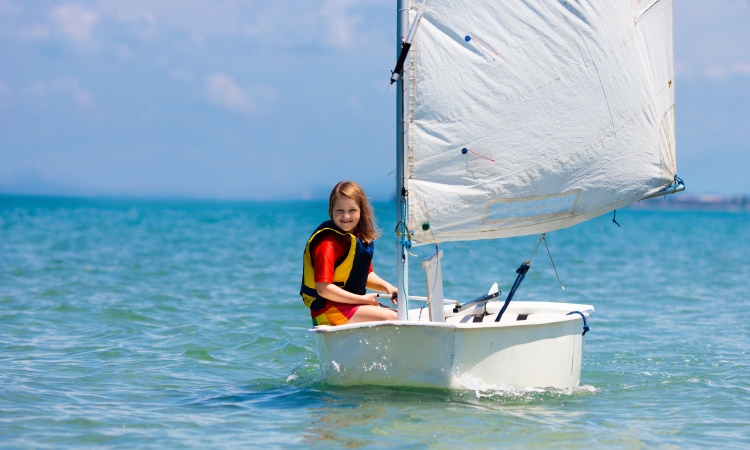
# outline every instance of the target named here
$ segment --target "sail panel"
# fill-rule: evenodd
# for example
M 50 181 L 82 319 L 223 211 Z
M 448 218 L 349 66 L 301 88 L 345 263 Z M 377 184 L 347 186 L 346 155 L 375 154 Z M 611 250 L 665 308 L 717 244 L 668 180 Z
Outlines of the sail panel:
M 672 31 L 672 0 L 602 2 L 590 0 L 430 0 L 414 41 L 407 70 L 410 103 L 407 108 L 407 184 L 409 204 L 408 226 L 415 244 L 457 240 L 505 237 L 544 232 L 569 226 L 632 203 L 671 184 L 676 171 L 674 137 L 674 83 Z

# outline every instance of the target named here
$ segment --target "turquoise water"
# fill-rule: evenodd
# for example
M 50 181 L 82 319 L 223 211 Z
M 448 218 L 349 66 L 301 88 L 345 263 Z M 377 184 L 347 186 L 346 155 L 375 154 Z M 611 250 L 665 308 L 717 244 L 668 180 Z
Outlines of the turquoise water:
M 596 307 L 586 339 L 581 386 L 570 390 L 497 389 L 448 391 L 364 387 L 336 388 L 322 382 L 306 311 L 298 296 L 302 248 L 311 230 L 326 217 L 324 202 L 259 203 L 64 199 L 0 196 L 0 446 L 6 448 L 130 447 L 153 448 L 301 447 L 484 448 L 488 447 L 549 448 L 608 447 L 613 448 L 746 448 L 750 443 L 750 230 L 748 213 L 652 211 L 637 208 L 617 211 L 618 228 L 609 215 L 548 236 L 550 250 L 565 291 L 561 289 L 543 245 L 515 299 L 592 303 Z M 533 252 L 537 236 L 505 240 L 444 244 L 443 272 L 447 297 L 467 300 L 484 293 L 495 280 L 506 293 L 515 278 L 515 268 Z M 376 204 L 380 225 L 386 235 L 377 242 L 375 270 L 395 283 L 394 212 L 389 204 Z M 414 257 L 412 290 L 421 294 L 423 275 Z

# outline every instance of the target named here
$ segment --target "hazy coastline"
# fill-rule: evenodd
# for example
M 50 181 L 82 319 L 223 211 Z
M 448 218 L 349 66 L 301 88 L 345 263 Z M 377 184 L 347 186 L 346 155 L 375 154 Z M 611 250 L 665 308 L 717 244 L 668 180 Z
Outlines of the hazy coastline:
M 705 210 L 728 211 L 746 211 L 750 210 L 750 195 L 735 195 L 731 196 L 713 195 L 690 195 L 679 193 L 677 194 L 654 198 L 634 203 L 628 207 L 642 209 L 679 210 Z

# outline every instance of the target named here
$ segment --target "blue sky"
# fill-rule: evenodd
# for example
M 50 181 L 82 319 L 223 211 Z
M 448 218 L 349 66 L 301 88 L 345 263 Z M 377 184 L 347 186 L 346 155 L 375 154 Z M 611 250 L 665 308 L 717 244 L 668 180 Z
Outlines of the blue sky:
M 373 198 L 387 198 L 393 190 L 395 165 L 395 90 L 387 85 L 395 57 L 395 0 L 285 0 L 281 1 L 197 0 L 108 0 L 90 1 L 0 0 L 0 192 L 52 195 L 179 197 L 235 199 L 296 199 L 324 197 L 336 181 L 347 178 L 361 182 Z M 750 38 L 750 0 L 675 0 L 675 20 L 678 171 L 692 194 L 750 194 Z

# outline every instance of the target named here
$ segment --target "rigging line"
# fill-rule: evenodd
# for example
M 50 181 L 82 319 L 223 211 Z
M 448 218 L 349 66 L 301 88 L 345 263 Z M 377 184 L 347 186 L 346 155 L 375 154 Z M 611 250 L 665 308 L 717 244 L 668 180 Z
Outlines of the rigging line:
M 507 308 L 515 293 L 518 287 L 519 287 L 530 267 L 528 263 L 524 262 L 519 267 L 516 271 L 517 277 L 510 291 L 509 292 L 504 304 L 495 319 L 495 322 L 499 322 Z
M 541 238 L 544 240 L 547 251 L 555 273 L 559 283 L 563 291 L 566 289 L 561 281 L 552 257 L 551 254 L 546 238 Z
M 477 153 L 470 149 L 466 148 L 462 148 L 462 154 L 467 154 L 467 152 L 469 152 L 488 161 L 495 162 L 495 160 L 486 156 L 480 155 L 482 154 Z
M 538 241 L 537 245 L 528 261 L 525 263 L 528 265 L 530 265 L 531 261 L 535 255 L 542 241 L 545 240 L 546 233 L 543 233 L 540 238 L 539 243 Z
M 475 41 L 476 43 L 486 51 L 491 53 L 495 55 L 495 56 L 499 56 L 498 52 L 497 52 L 493 49 L 472 35 L 466 35 L 464 39 L 467 42 Z
M 621 227 L 619 223 L 616 220 L 616 210 L 614 210 L 614 213 L 612 221 L 614 223 L 619 227 Z
M 399 288 L 404 306 L 403 309 L 406 313 L 406 319 L 408 319 L 408 309 L 409 305 L 408 296 L 408 282 L 407 278 L 408 256 L 410 255 L 411 241 L 407 224 L 408 212 L 408 190 L 402 186 L 400 207 L 401 215 L 401 220 L 397 223 L 395 232 L 399 239 L 400 248 L 399 252 L 401 261 L 401 282 Z
M 507 296 L 503 305 L 495 318 L 495 322 L 499 322 L 514 296 L 517 289 L 520 285 L 529 269 L 531 261 L 542 242 L 545 239 L 546 233 L 543 233 L 534 251 L 528 261 L 522 263 L 516 271 L 517 277 Z

